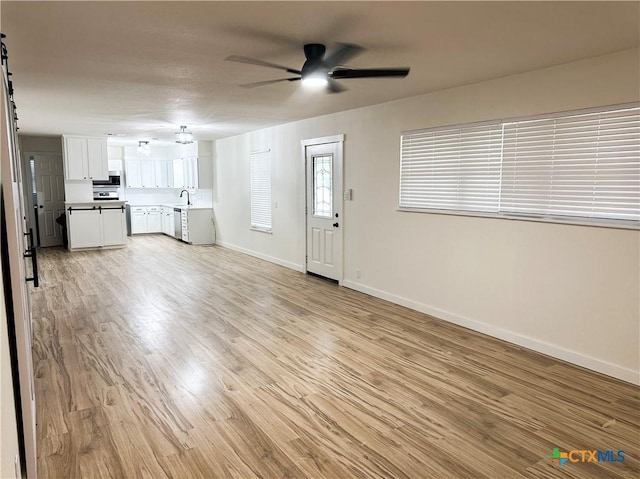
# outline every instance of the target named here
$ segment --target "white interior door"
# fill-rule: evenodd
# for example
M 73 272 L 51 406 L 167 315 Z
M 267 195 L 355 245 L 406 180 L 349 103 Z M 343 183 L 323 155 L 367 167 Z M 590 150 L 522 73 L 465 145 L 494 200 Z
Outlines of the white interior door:
M 338 281 L 342 281 L 342 142 L 334 142 L 319 144 L 308 144 L 305 149 L 306 165 L 306 190 L 307 194 L 306 203 L 306 268 L 308 272 Z
M 63 245 L 62 227 L 56 223 L 56 219 L 64 212 L 64 173 L 62 156 L 49 154 L 27 154 L 26 156 L 29 162 L 34 162 L 35 178 L 37 198 L 38 231 L 40 246 L 45 247 Z
M 0 159 L 2 210 L 2 234 L 0 239 L 2 258 L 3 281 L 11 284 L 11 296 L 4 299 L 12 306 L 11 311 L 13 318 L 9 318 L 13 328 L 9 333 L 15 336 L 15 351 L 20 394 L 20 419 L 22 423 L 22 436 L 24 448 L 22 455 L 23 470 L 28 478 L 36 478 L 36 444 L 35 401 L 32 352 L 32 329 L 30 304 L 27 283 L 27 268 L 29 268 L 29 275 L 33 274 L 31 261 L 25 261 L 24 254 L 28 247 L 25 235 L 26 226 L 23 199 L 21 172 L 14 125 L 12 121 L 14 114 L 7 93 L 6 72 L 3 77 L 0 125 L 1 130 Z

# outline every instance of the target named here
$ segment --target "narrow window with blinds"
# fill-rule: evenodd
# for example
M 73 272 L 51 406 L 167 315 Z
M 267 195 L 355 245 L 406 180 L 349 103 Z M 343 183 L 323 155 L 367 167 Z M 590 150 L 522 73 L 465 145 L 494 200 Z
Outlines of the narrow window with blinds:
M 490 125 L 463 125 L 442 129 L 405 133 L 401 140 L 400 209 L 483 214 L 575 223 L 594 223 L 606 225 L 640 227 L 640 106 L 634 106 L 570 112 L 531 119 L 516 119 Z
M 250 206 L 251 210 L 251 229 L 260 231 L 271 232 L 272 226 L 271 203 L 271 154 L 270 150 L 252 151 L 250 157 L 250 172 L 251 188 L 250 192 L 251 196 Z

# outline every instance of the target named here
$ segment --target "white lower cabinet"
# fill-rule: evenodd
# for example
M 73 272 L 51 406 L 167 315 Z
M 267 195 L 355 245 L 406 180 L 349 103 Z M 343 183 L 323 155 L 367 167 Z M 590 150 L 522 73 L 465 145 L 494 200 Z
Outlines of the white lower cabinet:
M 146 207 L 130 207 L 131 215 L 131 233 L 134 234 L 147 233 L 147 214 Z
M 98 210 L 81 210 L 72 208 L 72 210 L 67 210 L 69 249 L 97 247 L 101 246 L 102 241 L 101 224 L 101 217 Z
M 162 207 L 158 206 L 134 206 L 130 208 L 131 214 L 131 234 L 157 233 L 163 233 L 163 224 Z
M 181 211 L 182 235 L 182 240 L 188 243 L 195 244 L 214 244 L 215 234 L 214 236 L 213 209 L 189 209 Z
M 214 244 L 213 210 L 195 207 L 185 208 L 179 213 L 175 212 L 173 207 L 165 206 L 134 206 L 130 207 L 131 215 L 131 234 L 152 233 L 161 233 L 173 237 L 178 239 L 191 244 Z M 180 228 L 176 233 L 176 213 L 179 217 Z
M 162 233 L 162 207 L 153 207 L 147 207 L 147 233 Z
M 120 209 L 102 209 L 101 215 L 102 217 L 102 238 L 103 246 L 112 246 L 125 244 L 127 240 L 126 221 L 125 211 Z
M 188 210 L 182 210 L 181 213 L 181 225 L 182 232 L 181 237 L 182 241 L 189 243 L 189 229 Z
M 175 217 L 174 209 L 169 207 L 162 207 L 162 230 L 163 234 L 173 237 L 175 237 L 175 220 L 174 215 Z
M 67 207 L 66 214 L 67 218 L 68 244 L 70 250 L 89 248 L 124 246 L 127 242 L 126 235 L 126 217 L 124 208 L 115 206 L 76 205 Z

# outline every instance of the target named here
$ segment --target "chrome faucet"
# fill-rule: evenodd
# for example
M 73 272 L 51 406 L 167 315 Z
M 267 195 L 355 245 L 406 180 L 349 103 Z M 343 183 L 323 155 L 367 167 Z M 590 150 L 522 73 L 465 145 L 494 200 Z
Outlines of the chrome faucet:
M 189 192 L 186 190 L 182 190 L 179 196 L 181 199 L 183 195 L 186 191 L 187 195 L 187 204 L 189 207 L 192 203 L 191 204 L 190 199 Z

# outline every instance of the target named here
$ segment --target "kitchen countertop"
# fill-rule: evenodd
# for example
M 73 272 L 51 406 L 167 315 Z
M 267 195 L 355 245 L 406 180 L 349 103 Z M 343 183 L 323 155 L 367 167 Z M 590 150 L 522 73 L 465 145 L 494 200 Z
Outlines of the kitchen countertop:
M 152 206 L 159 207 L 180 208 L 182 210 L 208 210 L 212 209 L 212 206 L 194 205 L 189 205 L 189 206 L 181 204 L 152 204 L 147 203 L 143 204 L 130 204 L 131 207 L 148 207 Z
M 212 209 L 212 207 L 211 206 L 191 205 L 173 205 L 165 204 L 161 206 L 164 206 L 174 208 L 178 208 L 186 210 L 201 210 Z
M 121 207 L 127 202 L 123 200 L 95 200 L 97 201 L 73 202 L 65 202 L 65 208 L 70 207 L 89 207 L 93 206 L 98 207 L 98 206 L 107 207 Z

